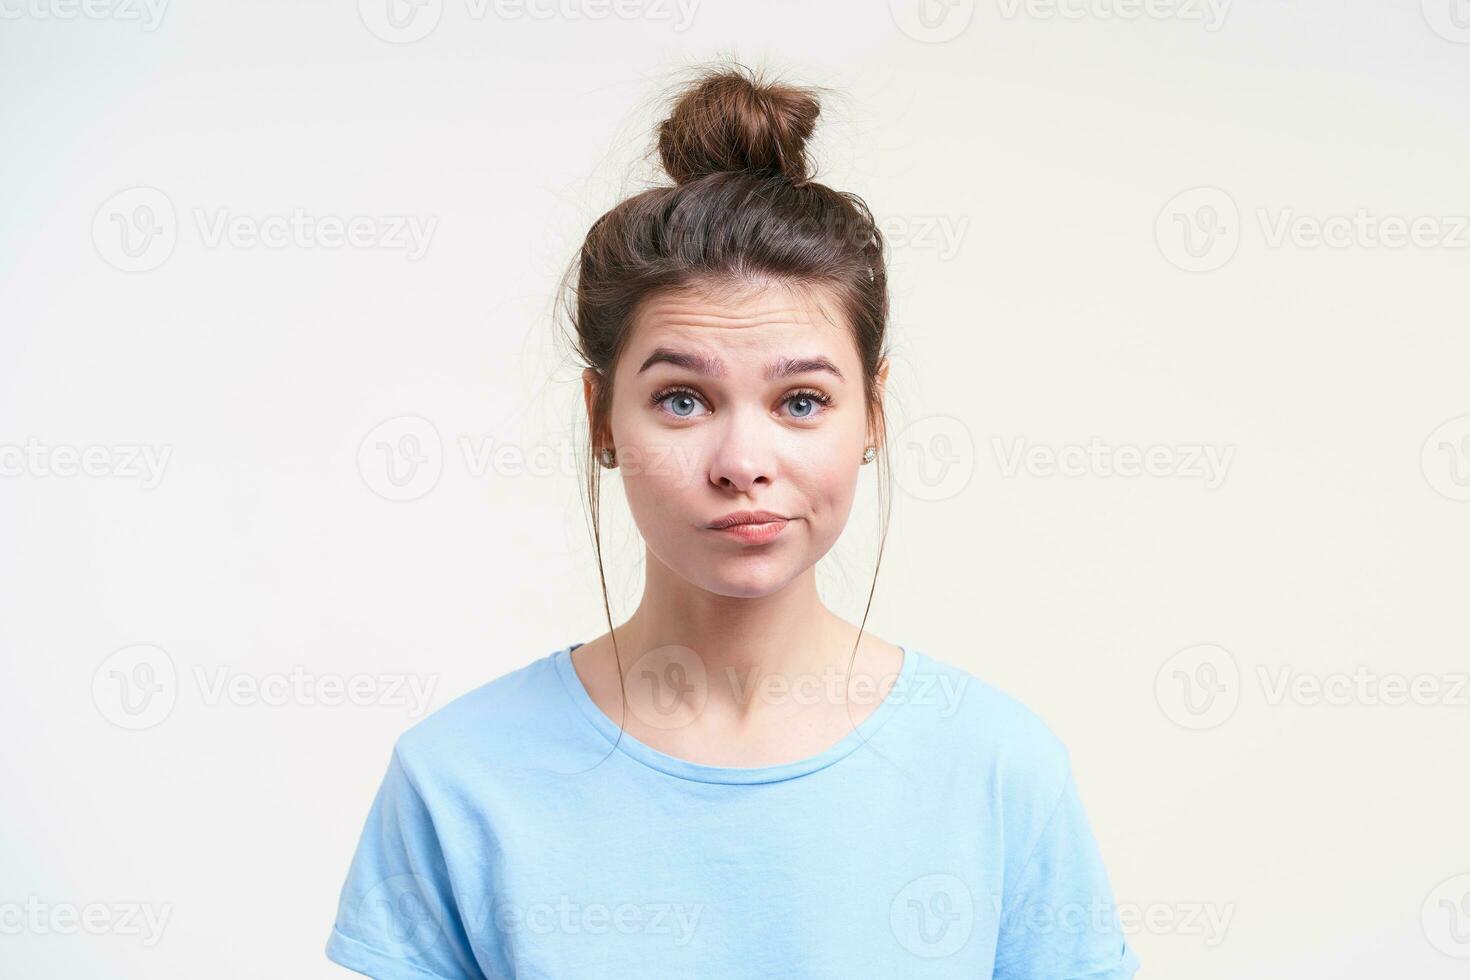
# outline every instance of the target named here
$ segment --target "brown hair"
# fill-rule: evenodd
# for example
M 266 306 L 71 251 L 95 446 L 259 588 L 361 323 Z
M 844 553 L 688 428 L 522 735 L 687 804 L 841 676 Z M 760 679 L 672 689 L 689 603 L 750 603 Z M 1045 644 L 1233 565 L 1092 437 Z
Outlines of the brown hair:
M 891 506 L 886 427 L 876 374 L 887 353 L 888 297 L 882 235 L 862 198 L 816 183 L 806 146 L 821 110 L 816 89 L 764 81 L 743 65 L 733 64 L 706 66 L 676 92 L 670 113 L 657 128 L 657 153 L 673 184 L 656 186 L 621 201 L 592 224 L 569 274 L 576 272 L 571 298 L 574 351 L 599 378 L 590 414 L 586 488 L 603 598 L 626 710 L 626 692 L 608 598 L 600 532 L 600 469 L 595 458 L 608 433 L 614 368 L 627 342 L 639 306 L 656 292 L 693 287 L 716 291 L 755 284 L 828 290 L 849 327 L 862 365 L 869 424 L 879 447 L 879 492 L 883 505 L 878 560 L 880 566 Z M 879 573 L 876 565 L 862 621 L 865 625 Z

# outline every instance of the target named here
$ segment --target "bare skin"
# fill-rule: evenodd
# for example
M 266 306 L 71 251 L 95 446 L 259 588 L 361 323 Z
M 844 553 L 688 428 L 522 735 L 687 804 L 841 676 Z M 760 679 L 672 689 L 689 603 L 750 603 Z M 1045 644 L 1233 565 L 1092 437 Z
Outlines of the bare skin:
M 865 631 L 854 659 L 859 628 L 828 611 L 817 592 L 815 566 L 847 526 L 865 445 L 881 445 L 864 396 L 862 367 L 856 345 L 829 293 L 752 285 L 735 294 L 690 290 L 655 295 L 640 309 L 614 373 L 612 410 L 607 430 L 594 435 L 594 446 L 615 449 L 630 509 L 646 546 L 646 582 L 640 607 L 616 632 L 624 678 L 620 686 L 610 637 L 606 632 L 573 651 L 573 665 L 596 705 L 629 735 L 669 755 L 707 765 L 754 767 L 797 761 L 817 754 L 845 738 L 887 695 L 902 663 L 902 649 Z M 741 509 L 769 511 L 782 517 L 776 537 L 757 543 L 707 525 Z M 589 370 L 583 377 L 589 411 L 602 379 Z M 879 396 L 888 371 L 886 360 L 878 371 Z M 670 351 L 698 359 L 660 357 Z
M 702 707 L 686 712 L 687 724 L 649 724 L 647 711 L 639 708 L 644 690 L 637 665 L 646 646 L 630 642 L 624 631 L 630 624 L 619 627 L 619 652 L 625 669 L 630 711 L 625 709 L 614 665 L 613 648 L 607 632 L 573 650 L 572 661 L 580 679 L 597 706 L 628 735 L 666 754 L 708 766 L 753 767 L 776 765 L 809 758 L 840 742 L 878 706 L 891 690 L 904 656 L 901 649 L 866 632 L 849 676 L 847 665 L 852 653 L 851 640 L 857 633 L 855 625 L 836 619 L 836 634 L 848 640 L 827 654 L 833 670 L 788 676 L 785 687 L 769 680 L 774 675 L 762 669 L 707 672 L 709 694 Z M 816 697 L 802 697 L 797 679 L 804 676 Z M 845 702 L 851 701 L 850 717 Z

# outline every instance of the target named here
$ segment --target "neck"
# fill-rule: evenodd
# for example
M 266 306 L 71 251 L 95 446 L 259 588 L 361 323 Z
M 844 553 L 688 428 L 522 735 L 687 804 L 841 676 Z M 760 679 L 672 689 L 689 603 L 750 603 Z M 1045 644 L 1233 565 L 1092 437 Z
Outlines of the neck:
M 845 678 L 858 630 L 830 612 L 818 596 L 813 567 L 777 592 L 756 598 L 723 596 L 685 581 L 652 555 L 647 554 L 644 596 L 634 614 L 615 631 L 624 671 L 646 652 L 665 647 L 684 647 L 696 654 L 706 673 L 709 705 L 724 714 L 748 717 L 761 707 L 748 693 L 750 684 L 777 676 L 793 682 L 818 678 L 829 684 L 832 677 Z

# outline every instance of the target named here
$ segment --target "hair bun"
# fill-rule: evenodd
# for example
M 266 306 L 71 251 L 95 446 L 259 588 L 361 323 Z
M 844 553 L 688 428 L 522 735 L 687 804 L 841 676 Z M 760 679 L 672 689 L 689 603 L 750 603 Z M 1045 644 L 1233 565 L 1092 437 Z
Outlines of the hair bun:
M 812 179 L 806 147 L 821 109 L 813 90 L 782 84 L 763 84 L 746 69 L 738 66 L 707 69 L 680 93 L 669 116 L 658 127 L 658 151 L 665 170 L 678 185 L 714 172 L 756 172 L 782 176 L 794 184 Z

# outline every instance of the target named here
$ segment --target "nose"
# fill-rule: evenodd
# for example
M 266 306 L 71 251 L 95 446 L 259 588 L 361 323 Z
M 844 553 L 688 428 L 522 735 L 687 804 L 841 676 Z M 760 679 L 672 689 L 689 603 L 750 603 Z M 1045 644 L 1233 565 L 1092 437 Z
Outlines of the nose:
M 747 493 L 761 483 L 769 484 L 776 475 L 775 449 L 770 426 L 763 417 L 759 409 L 733 408 L 726 415 L 724 423 L 719 429 L 709 463 L 709 478 L 712 484 L 726 490 Z

